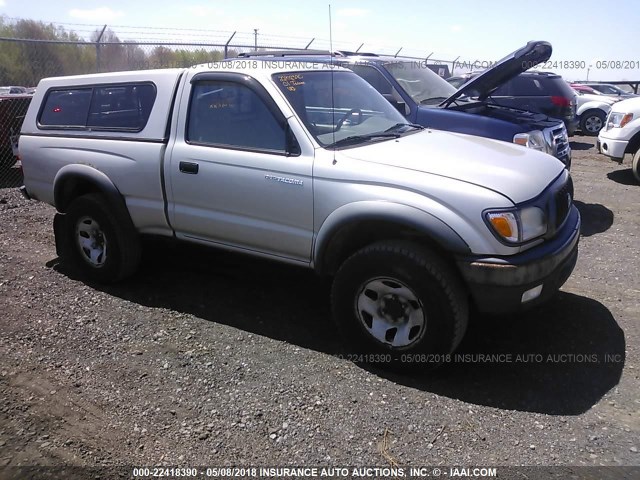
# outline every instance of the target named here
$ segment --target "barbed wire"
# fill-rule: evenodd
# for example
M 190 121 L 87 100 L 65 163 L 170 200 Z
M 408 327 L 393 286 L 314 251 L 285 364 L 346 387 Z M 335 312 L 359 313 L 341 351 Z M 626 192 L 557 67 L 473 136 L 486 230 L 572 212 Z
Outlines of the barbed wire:
M 333 43 L 328 39 L 310 36 L 304 37 L 258 32 L 256 38 L 256 32 L 170 27 L 159 27 L 107 24 L 108 28 L 122 41 L 167 43 L 202 44 L 225 44 L 233 34 L 233 44 L 245 46 L 255 45 L 257 37 L 260 48 L 293 48 L 302 49 L 310 45 L 310 48 L 325 50 L 346 50 L 353 51 L 358 50 L 389 55 L 393 55 L 401 51 L 405 57 L 425 58 L 435 55 L 433 51 L 420 50 L 412 47 L 406 48 L 400 45 L 393 46 L 370 45 L 362 43 L 334 40 Z M 71 31 L 88 41 L 97 31 L 101 31 L 105 24 L 74 22 L 41 21 L 45 24 Z M 13 23 L 32 19 L 18 17 L 0 16 L 4 20 Z M 449 59 L 442 59 L 430 58 L 431 61 L 439 63 L 452 61 Z

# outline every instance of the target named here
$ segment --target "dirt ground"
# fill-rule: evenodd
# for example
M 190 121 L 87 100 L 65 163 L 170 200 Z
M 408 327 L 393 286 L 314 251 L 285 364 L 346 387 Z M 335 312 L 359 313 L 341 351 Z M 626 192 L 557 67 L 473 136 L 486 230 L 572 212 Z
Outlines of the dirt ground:
M 18 466 L 85 467 L 146 466 L 337 466 L 508 465 L 640 466 L 640 189 L 627 163 L 619 165 L 596 153 L 593 138 L 577 136 L 572 138 L 575 198 L 583 219 L 579 264 L 557 297 L 543 308 L 507 318 L 474 317 L 455 360 L 433 373 L 394 374 L 352 363 L 330 319 L 327 284 L 305 270 L 192 246 L 177 246 L 159 241 L 145 241 L 143 266 L 135 277 L 115 286 L 86 285 L 57 262 L 52 231 L 53 207 L 23 199 L 14 187 L 21 183 L 17 170 L 0 188 L 0 478 L 20 478 L 26 474 Z

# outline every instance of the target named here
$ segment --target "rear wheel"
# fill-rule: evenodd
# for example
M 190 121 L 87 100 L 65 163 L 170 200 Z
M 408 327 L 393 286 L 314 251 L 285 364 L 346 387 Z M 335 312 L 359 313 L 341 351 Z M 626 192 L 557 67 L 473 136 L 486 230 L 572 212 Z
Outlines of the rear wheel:
M 581 115 L 580 126 L 581 130 L 584 135 L 591 136 L 596 136 L 604 125 L 605 120 L 606 116 L 604 112 L 600 110 L 589 110 Z
M 68 262 L 85 277 L 91 280 L 107 283 L 117 281 L 130 275 L 137 269 L 140 259 L 140 245 L 139 238 L 127 213 L 119 211 L 117 207 L 109 204 L 105 197 L 99 194 L 88 194 L 75 199 L 69 207 L 60 230 L 60 244 L 63 260 Z
M 354 358 L 370 363 L 419 364 L 423 368 L 434 367 L 446 360 L 446 356 L 457 347 L 466 330 L 468 319 L 468 301 L 465 289 L 454 271 L 431 251 L 413 243 L 396 241 L 378 243 L 364 248 L 345 261 L 336 275 L 332 288 L 332 304 L 334 317 L 353 350 Z

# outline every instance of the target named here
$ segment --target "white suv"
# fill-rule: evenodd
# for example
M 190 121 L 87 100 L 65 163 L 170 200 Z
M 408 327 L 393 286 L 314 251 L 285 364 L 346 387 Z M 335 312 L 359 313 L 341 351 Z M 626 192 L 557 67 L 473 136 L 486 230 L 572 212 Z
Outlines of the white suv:
M 633 155 L 632 166 L 633 173 L 637 180 L 640 181 L 640 97 L 621 101 L 613 105 L 606 121 L 604 128 L 600 131 L 597 144 L 598 151 L 621 163 L 627 153 Z

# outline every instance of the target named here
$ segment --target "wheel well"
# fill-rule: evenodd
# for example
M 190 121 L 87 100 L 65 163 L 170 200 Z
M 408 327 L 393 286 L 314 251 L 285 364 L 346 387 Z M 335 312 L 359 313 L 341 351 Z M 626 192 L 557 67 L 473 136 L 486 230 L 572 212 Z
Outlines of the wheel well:
M 640 148 L 640 131 L 638 131 L 630 140 L 626 148 L 625 153 L 635 154 Z
M 83 195 L 91 193 L 102 193 L 102 188 L 90 179 L 74 176 L 63 180 L 63 183 L 56 190 L 55 200 L 56 208 L 61 212 L 65 212 L 68 207 L 73 200 Z
M 342 227 L 332 235 L 322 253 L 316 268 L 321 275 L 333 276 L 343 262 L 354 253 L 367 245 L 380 241 L 389 240 L 408 240 L 427 246 L 442 258 L 446 258 L 450 255 L 441 248 L 439 244 L 426 234 L 400 223 L 387 221 L 373 220 L 366 220 L 358 222 L 354 222 Z
M 602 109 L 593 107 L 594 108 L 590 108 L 584 111 L 580 116 L 581 119 L 584 119 L 588 113 L 593 112 L 597 112 L 601 114 L 605 117 L 606 117 L 606 111 L 605 113 Z

